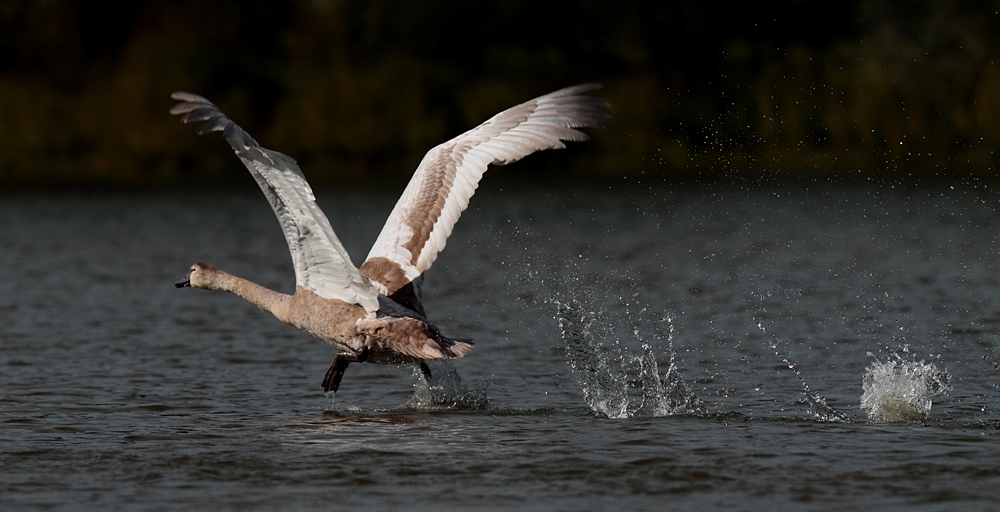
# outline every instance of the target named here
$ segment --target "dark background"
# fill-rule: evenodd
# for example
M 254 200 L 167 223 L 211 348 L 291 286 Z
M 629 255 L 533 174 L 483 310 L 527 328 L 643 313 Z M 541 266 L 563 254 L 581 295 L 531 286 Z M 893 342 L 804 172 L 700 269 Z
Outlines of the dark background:
M 992 176 L 1000 160 L 1000 1 L 777 1 L 773 2 L 653 1 L 509 1 L 492 3 L 443 0 L 415 2 L 365 1 L 145 1 L 0 0 L 0 187 L 29 186 L 128 185 L 227 182 L 245 173 L 222 141 L 198 136 L 168 113 L 170 91 L 187 90 L 208 96 L 266 146 L 295 157 L 314 182 L 362 182 L 374 179 L 406 180 L 425 151 L 507 107 L 569 84 L 599 80 L 615 114 L 606 131 L 591 130 L 595 141 L 527 159 L 510 170 L 555 177 L 671 179 L 698 176 L 760 175 L 894 177 L 950 175 Z

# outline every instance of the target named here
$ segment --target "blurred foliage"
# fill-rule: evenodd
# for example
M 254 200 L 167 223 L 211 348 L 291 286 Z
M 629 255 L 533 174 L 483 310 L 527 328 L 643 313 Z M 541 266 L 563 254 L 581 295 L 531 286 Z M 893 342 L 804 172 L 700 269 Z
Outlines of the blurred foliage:
M 614 114 L 608 130 L 589 130 L 595 141 L 517 163 L 514 172 L 655 178 L 696 173 L 879 174 L 991 173 L 1000 162 L 995 150 L 1000 140 L 1000 2 L 909 0 L 730 2 L 593 1 L 417 2 L 323 0 L 218 2 L 7 0 L 0 1 L 0 184 L 127 184 L 225 181 L 245 173 L 220 140 L 197 136 L 168 113 L 170 91 L 187 90 L 209 97 L 266 146 L 295 157 L 313 181 L 360 181 L 407 178 L 425 151 L 512 105 L 563 86 L 595 80 L 606 84 L 599 94 L 611 101 Z

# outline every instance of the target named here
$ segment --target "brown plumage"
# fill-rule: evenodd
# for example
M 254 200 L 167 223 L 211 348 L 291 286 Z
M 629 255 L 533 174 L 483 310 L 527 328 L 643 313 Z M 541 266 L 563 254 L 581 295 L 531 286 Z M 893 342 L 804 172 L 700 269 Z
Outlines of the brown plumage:
M 565 148 L 563 141 L 584 141 L 589 137 L 575 128 L 604 126 L 600 118 L 609 116 L 605 100 L 581 94 L 600 86 L 589 83 L 556 91 L 501 112 L 477 127 L 429 151 L 419 165 L 360 270 L 354 266 L 320 208 L 302 172 L 290 157 L 264 148 L 208 100 L 192 93 L 176 92 L 171 97 L 182 102 L 170 109 L 186 123 L 201 122 L 197 134 L 220 131 L 257 181 L 278 218 L 290 249 L 296 274 L 296 292 L 292 295 L 278 293 L 204 263 L 192 265 L 187 277 L 176 285 L 231 292 L 275 315 L 280 320 L 336 347 L 339 351 L 323 381 L 324 391 L 336 391 L 349 362 L 397 363 L 416 360 L 427 377 L 430 373 L 423 360 L 462 357 L 472 349 L 471 342 L 449 339 L 427 321 L 421 301 L 422 276 L 437 257 L 489 164 L 505 165 L 539 150 Z

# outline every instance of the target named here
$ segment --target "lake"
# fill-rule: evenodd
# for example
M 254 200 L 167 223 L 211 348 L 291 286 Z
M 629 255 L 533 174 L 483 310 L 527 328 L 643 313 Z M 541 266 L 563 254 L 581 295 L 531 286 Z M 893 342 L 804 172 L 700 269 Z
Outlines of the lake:
M 428 385 L 412 367 L 352 364 L 337 395 L 325 395 L 319 385 L 335 350 L 229 294 L 173 287 L 193 262 L 206 262 L 284 293 L 295 290 L 291 261 L 278 225 L 259 190 L 0 193 L 0 508 L 24 510 L 321 510 L 340 508 L 395 510 L 838 510 L 992 510 L 1000 506 L 1000 355 L 996 350 L 1000 321 L 1000 186 L 971 179 L 903 186 L 903 182 L 670 184 L 607 183 L 568 189 L 487 178 L 426 279 L 424 302 L 428 315 L 449 337 L 474 339 L 475 348 L 465 359 L 429 363 L 435 376 Z M 317 190 L 319 202 L 356 263 L 362 262 L 398 195 L 350 186 Z

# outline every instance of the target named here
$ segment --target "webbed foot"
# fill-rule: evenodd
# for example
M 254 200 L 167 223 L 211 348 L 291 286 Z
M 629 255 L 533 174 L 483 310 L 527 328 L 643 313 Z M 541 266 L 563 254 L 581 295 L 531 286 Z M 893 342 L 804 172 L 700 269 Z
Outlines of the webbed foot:
M 345 371 L 351 362 L 363 362 L 367 360 L 368 354 L 368 350 L 364 349 L 358 354 L 339 353 L 332 362 L 324 377 L 322 383 L 322 387 L 325 392 L 333 391 L 335 394 L 338 389 Z
M 420 369 L 428 385 L 430 385 L 432 381 L 432 375 L 430 370 L 428 366 L 425 361 L 420 361 Z

